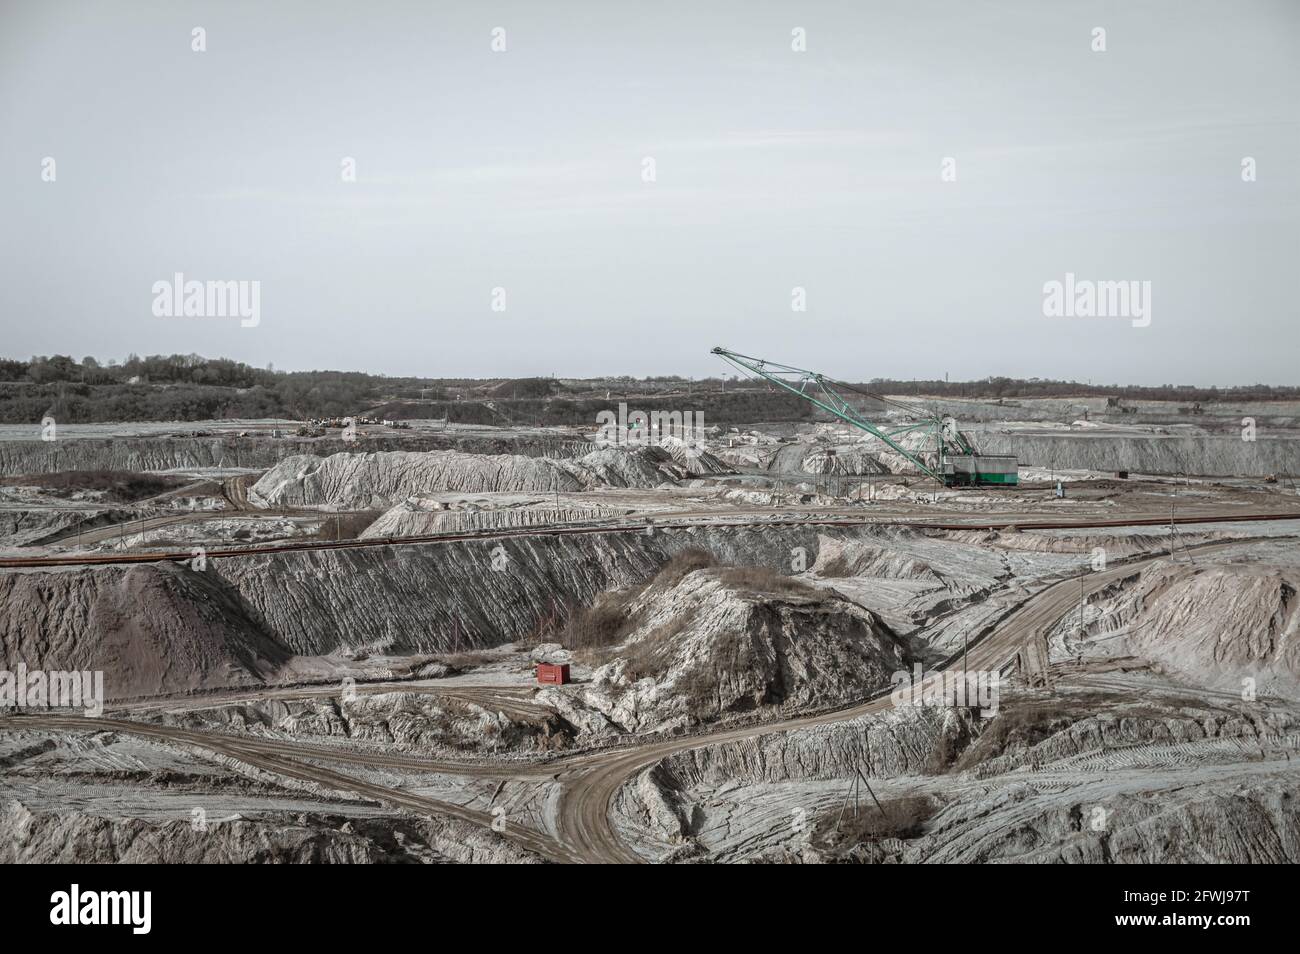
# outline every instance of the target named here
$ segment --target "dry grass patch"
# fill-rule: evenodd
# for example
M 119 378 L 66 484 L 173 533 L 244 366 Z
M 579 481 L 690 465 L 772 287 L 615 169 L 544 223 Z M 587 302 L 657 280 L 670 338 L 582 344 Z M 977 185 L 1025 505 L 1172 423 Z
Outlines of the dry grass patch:
M 133 502 L 157 495 L 192 482 L 189 478 L 123 471 L 97 470 L 76 470 L 56 473 L 5 478 L 3 482 L 15 486 L 30 486 L 37 487 L 55 496 L 67 497 L 77 492 L 103 491 L 106 499 L 113 502 Z
M 677 554 L 663 566 L 652 581 L 641 586 L 602 593 L 590 607 L 578 607 L 570 615 L 556 639 L 567 649 L 579 651 L 597 650 L 616 645 L 624 640 L 634 627 L 635 622 L 630 616 L 630 608 L 633 602 L 649 590 L 665 591 L 675 586 L 690 573 L 717 564 L 712 554 L 700 549 L 688 549 Z
M 926 822 L 936 814 L 939 806 L 933 798 L 926 796 L 905 796 L 882 801 L 879 805 L 863 792 L 862 797 L 865 802 L 845 809 L 837 808 L 820 816 L 814 831 L 814 841 L 826 851 L 844 851 L 864 843 L 878 842 L 884 839 L 912 839 L 922 834 Z
M 824 594 L 815 587 L 803 581 L 780 573 L 768 567 L 737 567 L 727 568 L 721 571 L 720 579 L 728 585 L 739 588 L 743 588 L 764 594 L 774 594 L 783 596 L 823 598 Z

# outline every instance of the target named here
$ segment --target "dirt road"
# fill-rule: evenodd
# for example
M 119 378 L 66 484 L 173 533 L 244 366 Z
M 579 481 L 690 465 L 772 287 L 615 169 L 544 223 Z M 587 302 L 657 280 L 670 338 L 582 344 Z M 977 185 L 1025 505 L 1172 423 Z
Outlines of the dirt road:
M 1230 507 L 1188 507 L 1171 516 L 1144 511 L 1087 518 L 1033 519 L 1023 514 L 995 516 L 988 514 L 917 519 L 914 514 L 879 512 L 864 517 L 861 511 L 844 512 L 833 510 L 792 516 L 776 512 L 767 520 L 738 519 L 735 513 L 702 512 L 692 519 L 668 522 L 638 518 L 635 522 L 564 525 L 398 537 L 338 540 L 309 540 L 207 550 L 207 560 L 304 551 L 435 545 L 455 542 L 618 533 L 643 534 L 651 524 L 659 531 L 709 527 L 760 530 L 773 527 L 843 527 L 882 526 L 936 530 L 1079 529 L 1271 521 L 1300 520 L 1300 502 L 1245 513 Z M 189 550 L 0 557 L 0 569 L 186 561 L 191 558 Z
M 693 737 L 656 742 L 598 760 L 561 777 L 564 787 L 558 810 L 559 841 L 576 850 L 587 862 L 632 863 L 644 861 L 621 840 L 614 828 L 610 810 L 614 796 L 626 782 L 663 759 L 697 748 L 851 720 L 890 709 L 894 704 L 887 691 L 865 703 L 837 711 Z M 1165 557 L 1161 555 L 1127 563 L 1107 570 L 1061 580 L 1031 596 L 993 626 L 990 632 L 971 646 L 964 665 L 971 670 L 1004 670 L 1015 661 L 1017 653 L 1046 634 L 1077 605 L 1082 594 L 1091 594 Z M 1214 544 L 1196 549 L 1199 554 L 1224 549 L 1233 544 Z M 960 655 L 949 660 L 946 668 L 962 668 L 963 661 Z M 926 687 L 942 676 L 936 669 L 921 684 Z
M 264 739 L 107 718 L 93 719 L 76 715 L 25 715 L 0 718 L 0 728 L 30 730 L 42 729 L 75 732 L 119 732 L 230 759 L 273 775 L 322 787 L 326 789 L 425 814 L 450 816 L 479 825 L 497 828 L 505 838 L 545 858 L 560 862 L 579 862 L 585 859 L 548 836 L 528 827 L 503 821 L 487 812 L 377 784 L 319 765 L 316 761 L 339 762 L 367 768 L 393 769 L 454 775 L 542 779 L 554 775 L 554 770 L 534 762 L 516 767 L 431 760 L 416 757 L 344 750 L 334 747 Z
M 587 753 L 552 761 L 477 763 L 424 759 L 407 755 L 361 752 L 337 747 L 208 732 L 109 718 L 91 720 L 77 715 L 25 715 L 0 718 L 0 728 L 76 731 L 118 731 L 226 756 L 262 770 L 420 812 L 439 813 L 490 826 L 495 819 L 487 813 L 363 781 L 315 763 L 322 762 L 467 776 L 538 781 L 552 777 L 562 785 L 556 820 L 558 839 L 519 824 L 508 824 L 502 835 L 555 862 L 638 863 L 645 860 L 625 843 L 616 830 L 610 813 L 614 796 L 626 782 L 664 758 L 697 748 L 847 721 L 887 710 L 894 705 L 887 691 L 867 701 L 847 708 L 767 723 Z M 947 661 L 947 669 L 1006 670 L 1022 650 L 1044 636 L 1078 604 L 1079 599 L 1167 557 L 1162 553 L 1052 583 L 1028 597 L 972 641 L 964 662 L 960 654 Z M 1188 548 L 1202 554 L 1242 545 L 1238 541 Z M 940 677 L 940 668 L 927 677 L 923 686 Z

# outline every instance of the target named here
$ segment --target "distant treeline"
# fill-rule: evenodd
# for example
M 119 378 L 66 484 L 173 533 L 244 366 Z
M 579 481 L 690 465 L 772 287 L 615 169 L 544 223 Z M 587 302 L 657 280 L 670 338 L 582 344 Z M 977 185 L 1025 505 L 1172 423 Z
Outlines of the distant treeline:
M 1275 386 L 1260 384 L 1224 388 L 1166 384 L 1160 386 L 1106 385 L 1039 379 L 1015 379 L 1003 377 L 990 377 L 978 381 L 964 382 L 876 379 L 861 387 L 876 394 L 928 396 L 973 399 L 1040 399 L 1082 397 L 1114 397 L 1123 400 L 1139 400 L 1187 402 L 1300 400 L 1300 386 Z
M 538 426 L 595 426 L 601 411 L 616 410 L 620 401 L 627 402 L 630 411 L 698 412 L 706 426 L 714 424 L 752 424 L 756 422 L 783 422 L 813 420 L 814 406 L 787 394 L 750 390 L 697 392 L 689 398 L 682 395 L 613 395 L 608 399 L 593 396 L 532 399 L 439 401 L 419 404 L 385 403 L 371 410 L 373 416 L 393 419 L 432 418 L 467 424 Z
M 340 371 L 279 372 L 225 359 L 206 359 L 197 355 L 129 356 L 126 361 L 101 364 L 91 356 L 78 361 L 68 356 L 57 355 L 28 361 L 0 359 L 0 423 L 38 422 L 47 413 L 64 422 L 172 420 L 189 421 L 223 418 L 278 417 L 296 419 L 354 414 L 396 389 L 418 388 L 422 381 Z
M 394 377 L 342 371 L 285 372 L 191 354 L 140 356 L 100 364 L 94 357 L 40 356 L 27 361 L 0 358 L 0 423 L 34 423 L 48 414 L 63 422 L 130 421 L 191 421 L 226 418 L 314 418 L 366 413 L 396 418 L 443 417 L 460 423 L 591 424 L 597 412 L 625 399 L 641 410 L 696 409 L 714 424 L 811 419 L 812 406 L 761 381 L 709 379 L 692 380 L 676 376 L 563 379 L 544 377 L 509 379 L 442 379 Z M 1186 386 L 1139 387 L 993 377 L 973 382 L 875 380 L 858 386 L 871 393 L 994 400 L 1011 399 L 1092 397 L 1185 402 L 1299 400 L 1300 388 L 1259 385 L 1227 389 Z

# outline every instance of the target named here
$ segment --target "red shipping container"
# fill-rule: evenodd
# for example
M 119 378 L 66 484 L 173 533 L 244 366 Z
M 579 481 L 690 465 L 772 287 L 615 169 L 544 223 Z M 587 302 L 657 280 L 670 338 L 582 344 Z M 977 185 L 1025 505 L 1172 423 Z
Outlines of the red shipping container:
M 540 663 L 537 667 L 537 682 L 544 684 L 567 684 L 570 680 L 570 668 L 568 664 L 554 664 Z

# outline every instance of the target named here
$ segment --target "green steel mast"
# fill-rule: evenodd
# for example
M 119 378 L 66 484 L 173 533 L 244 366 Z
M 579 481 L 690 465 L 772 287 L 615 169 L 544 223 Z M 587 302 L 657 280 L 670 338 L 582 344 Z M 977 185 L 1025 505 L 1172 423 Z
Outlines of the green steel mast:
M 954 427 L 948 429 L 942 420 L 924 408 L 860 391 L 852 386 L 813 371 L 736 353 L 721 347 L 713 347 L 712 352 L 744 372 L 758 376 L 786 390 L 879 439 L 914 465 L 924 474 L 943 484 L 942 463 L 950 440 L 956 453 L 975 454 L 967 438 Z M 840 389 L 857 392 L 901 409 L 920 419 L 916 422 L 889 433 L 881 429 L 862 416 L 841 393 Z M 893 439 L 903 433 L 929 427 L 934 433 L 938 472 Z

